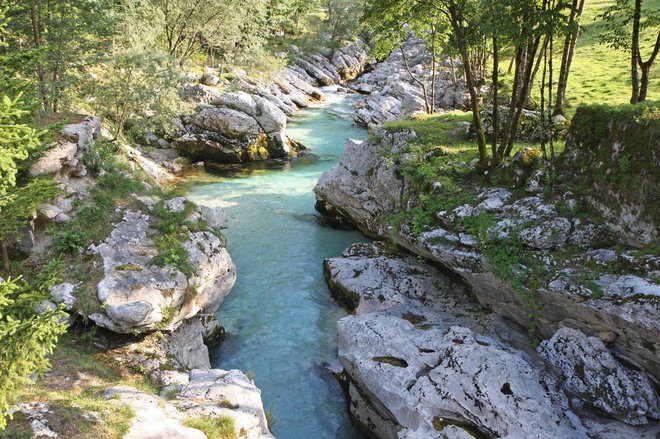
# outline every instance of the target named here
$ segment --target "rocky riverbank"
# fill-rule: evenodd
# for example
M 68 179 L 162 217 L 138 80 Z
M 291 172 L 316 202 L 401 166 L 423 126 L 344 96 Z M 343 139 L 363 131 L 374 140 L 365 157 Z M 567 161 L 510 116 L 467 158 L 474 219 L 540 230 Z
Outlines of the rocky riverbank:
M 121 437 L 136 438 L 172 437 L 183 438 L 205 438 L 210 429 L 221 428 L 226 434 L 252 438 L 271 438 L 259 388 L 243 372 L 236 370 L 225 371 L 211 368 L 207 343 L 216 343 L 224 332 L 214 315 L 236 280 L 236 269 L 227 250 L 222 230 L 229 225 L 222 209 L 197 206 L 183 198 L 170 195 L 144 174 L 160 166 L 138 152 L 124 156 L 101 157 L 95 141 L 101 133 L 99 118 L 87 118 L 79 123 L 65 126 L 55 145 L 30 170 L 35 175 L 51 175 L 61 182 L 65 192 L 51 203 L 42 207 L 28 234 L 34 237 L 32 249 L 34 258 L 58 259 L 54 247 L 70 249 L 62 282 L 52 287 L 49 300 L 39 305 L 39 309 L 61 306 L 70 314 L 71 330 L 66 343 L 76 360 L 70 365 L 56 353 L 53 372 L 35 383 L 31 399 L 18 405 L 14 415 L 27 421 L 35 437 L 66 437 L 79 427 L 62 425 L 61 395 L 86 392 L 92 396 L 83 415 L 96 420 L 95 408 L 123 413 L 118 421 L 127 425 Z M 107 236 L 92 236 L 92 245 L 73 251 L 81 236 L 77 228 L 67 229 L 67 223 L 77 224 L 81 221 L 77 216 L 99 211 L 98 202 L 117 203 L 105 219 L 90 217 L 87 226 L 107 229 Z M 101 370 L 90 364 L 100 359 L 105 365 Z M 53 224 L 59 224 L 63 232 L 50 231 Z M 88 354 L 90 339 L 94 346 L 93 353 Z M 127 145 L 114 145 L 126 151 Z
M 432 89 L 431 84 L 432 69 L 431 55 L 426 47 L 427 43 L 424 39 L 410 38 L 403 45 L 400 50 L 395 50 L 384 60 L 378 63 L 349 85 L 353 90 L 367 95 L 366 99 L 356 107 L 356 122 L 371 129 L 376 128 L 385 122 L 408 117 L 416 113 L 423 112 L 433 99 L 435 110 L 440 111 L 465 107 L 468 97 L 462 78 L 456 76 L 459 62 L 447 57 L 440 63 L 441 67 L 437 67 L 435 83 Z M 427 89 L 426 98 L 420 83 L 424 83 Z
M 291 66 L 282 72 L 275 73 L 267 82 L 259 81 L 238 72 L 232 73 L 227 80 L 222 80 L 217 70 L 211 69 L 200 79 L 202 83 L 186 87 L 185 93 L 189 100 L 197 105 L 196 113 L 182 118 L 179 136 L 174 139 L 171 145 L 178 153 L 195 161 L 209 161 L 217 163 L 237 164 L 257 160 L 294 158 L 306 148 L 286 136 L 285 130 L 288 119 L 297 111 L 325 98 L 319 87 L 340 84 L 353 79 L 364 70 L 368 56 L 363 44 L 358 43 L 345 46 L 325 54 L 303 55 L 293 50 Z
M 660 267 L 656 254 L 629 246 L 638 238 L 649 244 L 648 195 L 658 183 L 647 171 L 658 166 L 657 157 L 637 152 L 654 128 L 628 120 L 609 126 L 610 134 L 598 142 L 591 135 L 600 128 L 581 122 L 580 118 L 595 121 L 587 111 L 577 116 L 562 158 L 562 187 L 550 198 L 542 175 L 534 172 L 532 151 L 524 150 L 505 167 L 499 177 L 509 185 L 489 187 L 483 183 L 467 184 L 455 198 L 455 205 L 432 211 L 434 225 L 419 225 L 414 216 L 399 214 L 420 204 L 420 197 L 403 168 L 412 155 L 407 146 L 416 142 L 414 131 L 381 131 L 376 139 L 363 142 L 348 141 L 340 163 L 321 177 L 315 189 L 318 210 L 353 225 L 369 236 L 388 239 L 464 281 L 448 300 L 445 276 L 427 266 L 373 249 L 351 248 L 341 258 L 326 260 L 326 275 L 336 295 L 358 314 L 339 321 L 340 355 L 350 385 L 351 411 L 365 429 L 378 437 L 477 437 L 554 437 L 635 437 L 654 437 L 659 433 L 657 383 L 660 376 L 656 341 L 660 335 L 657 274 Z M 637 177 L 644 178 L 644 193 L 628 191 L 626 171 L 617 166 L 622 157 L 629 159 Z M 514 325 L 530 329 L 544 340 L 536 351 L 522 348 Z M 446 153 L 448 169 L 469 174 L 471 165 Z M 442 197 L 445 183 L 438 182 L 430 189 Z M 638 222 L 622 212 L 639 211 Z M 600 188 L 595 192 L 579 189 L 593 186 Z M 598 173 L 589 166 L 600 162 Z M 432 150 L 429 154 L 443 154 L 443 150 Z M 536 420 L 555 419 L 541 425 Z M 479 304 L 480 310 L 465 308 Z M 624 230 L 620 224 L 632 221 Z

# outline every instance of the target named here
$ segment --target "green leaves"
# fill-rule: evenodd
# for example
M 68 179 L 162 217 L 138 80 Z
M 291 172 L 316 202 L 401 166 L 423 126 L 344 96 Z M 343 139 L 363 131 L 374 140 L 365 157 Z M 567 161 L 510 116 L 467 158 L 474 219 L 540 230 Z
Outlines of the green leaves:
M 4 95 L 0 101 L 0 210 L 8 200 L 6 196 L 10 188 L 16 185 L 16 175 L 19 169 L 19 162 L 26 159 L 31 151 L 35 150 L 40 144 L 40 133 L 26 124 L 19 122 L 28 112 L 20 107 L 20 95 L 13 99 Z
M 34 307 L 47 297 L 47 287 L 53 284 L 52 272 L 50 272 L 48 281 L 31 285 L 18 279 L 10 279 L 0 282 L 0 430 L 4 429 L 9 410 L 14 402 L 14 397 L 21 386 L 31 382 L 31 375 L 44 373 L 51 366 L 46 356 L 51 353 L 60 335 L 66 331 L 66 314 L 60 309 L 49 309 L 37 315 Z M 49 264 L 49 270 L 54 267 Z

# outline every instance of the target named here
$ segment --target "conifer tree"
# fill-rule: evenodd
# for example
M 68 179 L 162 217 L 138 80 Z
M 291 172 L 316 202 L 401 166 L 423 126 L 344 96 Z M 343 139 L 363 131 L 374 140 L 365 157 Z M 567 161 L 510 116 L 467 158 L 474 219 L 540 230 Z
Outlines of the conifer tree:
M 27 112 L 19 107 L 19 97 L 13 100 L 5 95 L 0 102 L 0 242 L 3 267 L 5 271 L 9 271 L 9 261 L 7 249 L 7 240 L 17 234 L 29 221 L 39 206 L 56 195 L 58 182 L 47 179 L 38 179 L 21 184 L 17 180 L 21 165 L 40 145 L 40 133 L 28 125 L 19 121 Z

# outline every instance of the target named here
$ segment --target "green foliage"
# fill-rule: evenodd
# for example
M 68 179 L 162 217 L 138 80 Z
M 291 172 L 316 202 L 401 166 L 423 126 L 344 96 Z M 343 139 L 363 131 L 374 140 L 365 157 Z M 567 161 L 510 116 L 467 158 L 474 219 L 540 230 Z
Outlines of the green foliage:
M 21 107 L 20 95 L 13 100 L 5 95 L 0 100 L 0 197 L 6 196 L 11 187 L 16 186 L 16 176 L 19 170 L 20 161 L 27 159 L 30 153 L 36 149 L 41 143 L 39 137 L 41 133 L 21 121 L 29 112 Z M 3 199 L 0 199 L 0 208 L 3 204 Z M 4 198 L 5 203 L 10 200 Z
M 596 17 L 601 20 L 600 26 L 600 42 L 616 50 L 631 51 L 632 33 L 634 9 L 634 0 L 615 0 Z M 660 7 L 652 2 L 648 5 L 643 2 L 642 15 L 640 22 L 640 32 L 650 29 L 651 36 L 655 38 L 657 34 L 657 30 L 660 25 Z
M 192 418 L 188 418 L 184 421 L 184 425 L 201 431 L 210 439 L 235 439 L 238 437 L 235 429 L 235 423 L 232 417 L 225 415 L 219 416 L 203 416 Z
M 184 78 L 177 65 L 172 63 L 170 58 L 155 49 L 130 48 L 116 51 L 112 58 L 99 66 L 97 78 L 88 84 L 88 93 L 95 97 L 92 106 L 95 111 L 111 120 L 115 126 L 115 136 L 122 135 L 130 120 L 142 130 L 153 130 L 164 133 L 169 133 L 173 131 L 172 121 L 175 117 L 187 111 L 187 106 L 180 97 L 179 90 Z
M 30 375 L 43 373 L 51 366 L 46 356 L 51 353 L 59 337 L 66 330 L 65 315 L 62 311 L 49 309 L 38 315 L 34 310 L 35 306 L 47 298 L 47 286 L 53 283 L 51 266 L 47 275 L 39 282 L 42 289 L 37 289 L 34 285 L 10 279 L 0 282 L 0 430 L 6 426 L 5 416 L 13 403 L 17 392 L 21 386 L 31 383 Z
M 5 59 L 3 64 L 8 81 L 6 92 L 24 91 L 28 102 L 46 112 L 58 112 L 64 107 L 70 106 L 80 97 L 78 86 L 88 67 L 96 62 L 98 55 L 107 49 L 113 32 L 112 19 L 112 2 L 104 0 L 71 0 L 51 2 L 14 2 L 8 14 L 9 19 L 4 40 L 6 44 Z M 34 4 L 34 11 L 29 7 Z
M 153 261 L 156 265 L 163 266 L 172 266 L 177 268 L 189 278 L 193 275 L 193 268 L 188 261 L 189 257 L 188 251 L 186 250 L 177 236 L 170 234 L 159 236 L 154 239 L 154 240 L 158 253 Z
M 26 226 L 37 210 L 40 205 L 53 198 L 59 191 L 59 182 L 45 178 L 38 178 L 31 181 L 24 186 L 15 188 L 7 195 L 0 198 L 0 240 L 4 240 L 18 233 L 22 227 Z
M 127 41 L 127 47 L 139 47 L 155 49 L 159 46 L 164 48 L 167 54 L 181 63 L 187 60 L 202 47 L 225 61 L 230 59 L 235 60 L 248 58 L 254 51 L 260 48 L 266 35 L 265 26 L 266 11 L 265 3 L 258 0 L 233 0 L 218 2 L 201 2 L 193 0 L 127 0 L 123 6 L 121 16 L 122 33 Z
M 119 149 L 116 143 L 102 139 L 98 139 L 95 143 L 87 152 L 83 158 L 83 162 L 90 173 L 95 176 L 98 176 L 104 165 L 112 164 L 116 156 L 119 152 Z
M 40 268 L 40 270 L 32 284 L 32 288 L 38 291 L 48 292 L 56 285 L 61 282 L 64 269 L 64 263 L 60 258 L 55 258 L 50 260 Z
M 121 167 L 114 158 L 99 165 L 105 171 L 98 179 L 96 185 L 89 190 L 89 199 L 77 206 L 76 216 L 66 223 L 53 226 L 50 231 L 53 235 L 54 248 L 62 253 L 76 253 L 108 235 L 112 227 L 111 219 L 115 217 L 115 209 L 119 201 L 126 198 L 133 193 L 144 189 L 143 185 L 136 177 Z
M 618 161 L 618 165 L 619 169 L 621 172 L 626 173 L 630 171 L 631 169 L 631 162 L 629 157 L 627 156 L 622 156 Z
M 11 237 L 15 237 L 22 228 L 28 224 L 40 205 L 54 197 L 58 192 L 58 182 L 45 178 L 17 182 L 17 176 L 22 169 L 25 162 L 40 145 L 39 134 L 35 129 L 19 121 L 26 115 L 26 110 L 20 108 L 18 99 L 12 100 L 4 95 L 0 103 L 0 241 L 4 242 Z M 3 252 L 3 264 L 6 269 L 10 263 Z

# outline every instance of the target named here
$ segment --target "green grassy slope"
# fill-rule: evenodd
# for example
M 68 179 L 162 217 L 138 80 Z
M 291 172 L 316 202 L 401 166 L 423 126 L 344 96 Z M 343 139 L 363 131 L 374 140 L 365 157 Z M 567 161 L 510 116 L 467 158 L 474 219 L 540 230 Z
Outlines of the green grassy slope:
M 586 0 L 581 25 L 580 33 L 571 68 L 567 90 L 567 112 L 570 117 L 575 113 L 577 106 L 584 104 L 623 104 L 629 102 L 631 93 L 630 64 L 630 55 L 622 50 L 616 50 L 600 43 L 600 36 L 603 31 L 602 21 L 596 17 L 615 2 L 612 0 Z M 647 59 L 653 48 L 658 30 L 648 28 L 641 33 L 641 49 L 643 60 Z M 660 99 L 660 73 L 658 62 L 652 67 L 647 99 L 652 100 Z M 553 79 L 557 80 L 561 63 L 563 40 L 555 42 L 554 55 L 554 68 Z M 646 0 L 643 4 L 643 10 L 660 10 L 660 0 Z M 531 93 L 538 103 L 541 72 L 536 77 L 536 84 Z M 505 80 L 512 80 L 513 74 L 504 76 Z M 505 58 L 502 69 L 508 65 L 508 59 Z
M 610 104 L 629 103 L 631 90 L 630 69 L 630 56 L 625 52 L 615 50 L 600 43 L 600 37 L 602 20 L 596 18 L 604 9 L 615 2 L 611 0 L 586 0 L 582 23 L 583 28 L 579 37 L 569 78 L 567 93 L 567 102 L 571 115 L 579 104 L 605 103 Z M 642 57 L 646 60 L 650 54 L 655 41 L 658 30 L 646 29 L 641 36 L 641 47 Z M 657 62 L 652 69 L 648 92 L 648 100 L 656 100 L 660 98 L 660 76 Z M 660 10 L 660 0 L 646 0 L 643 5 L 644 10 Z M 556 65 L 558 70 L 560 64 L 561 46 L 559 47 Z

